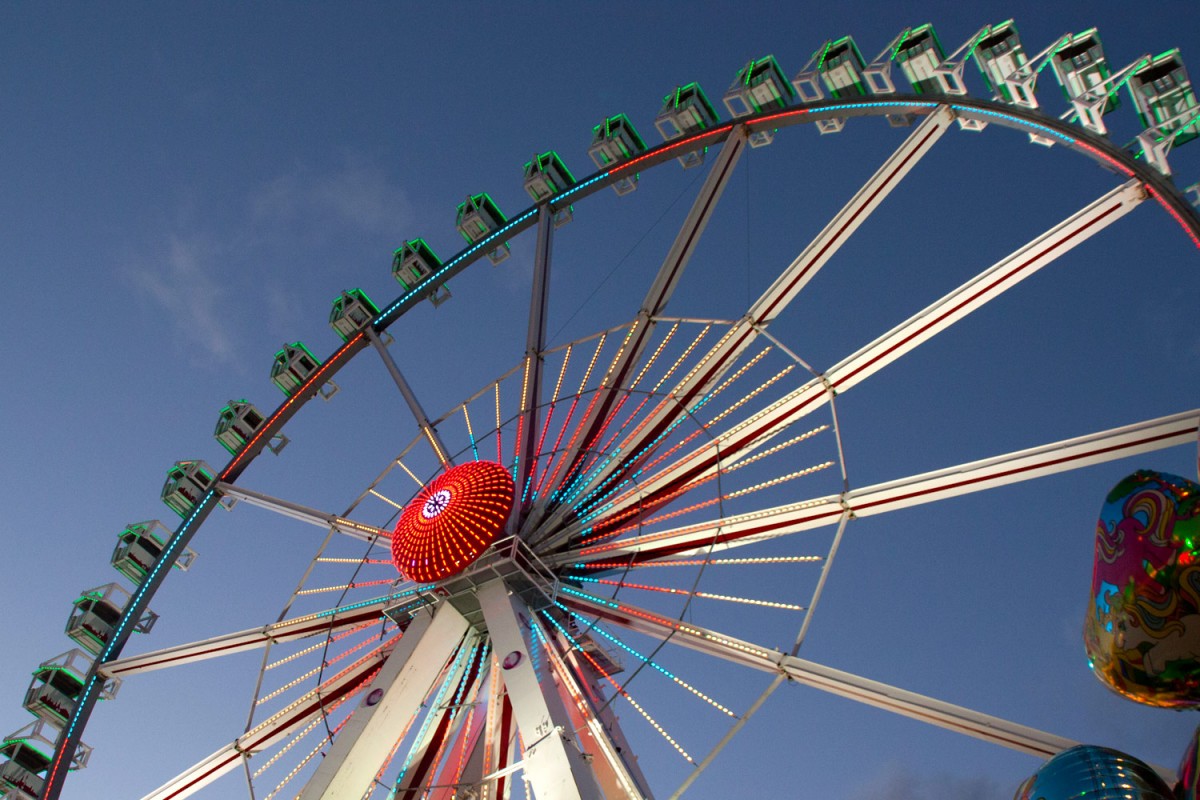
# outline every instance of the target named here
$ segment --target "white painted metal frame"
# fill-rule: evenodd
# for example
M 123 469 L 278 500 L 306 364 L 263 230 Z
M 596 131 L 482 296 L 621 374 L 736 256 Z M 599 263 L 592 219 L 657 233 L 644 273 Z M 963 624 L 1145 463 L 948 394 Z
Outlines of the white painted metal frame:
M 692 452 L 626 489 L 621 482 L 606 489 L 611 496 L 605 514 L 613 515 L 639 504 L 653 511 L 655 497 L 745 457 L 760 449 L 785 429 L 826 403 L 833 393 L 843 393 L 992 300 L 1132 210 L 1146 198 L 1145 192 L 1135 180 L 1116 188 L 883 335 L 754 416 L 718 434 Z M 555 534 L 554 543 L 567 541 L 584 527 L 585 522 L 578 522 Z M 637 452 L 637 443 L 622 443 L 625 452 Z
M 601 557 L 606 562 L 633 556 L 640 560 L 714 552 L 836 523 L 845 511 L 859 518 L 1066 471 L 1195 441 L 1200 425 L 1199 409 L 1082 436 L 849 491 L 841 495 L 827 496 L 669 530 L 570 550 L 545 559 L 551 567 Z
M 216 488 L 222 495 L 270 510 L 300 521 L 327 529 L 332 529 L 351 537 L 372 544 L 390 542 L 391 533 L 382 529 L 275 497 L 239 486 L 218 481 Z
M 746 315 L 727 332 L 702 360 L 701 367 L 687 374 L 669 394 L 676 402 L 663 402 L 655 409 L 652 419 L 620 443 L 621 452 L 641 453 L 676 419 L 723 378 L 745 350 L 756 340 L 758 333 L 779 315 L 941 137 L 951 124 L 953 116 L 948 109 L 942 108 L 927 117 L 907 138 L 749 309 Z M 622 464 L 615 464 L 591 475 L 583 491 L 605 483 Z M 569 526 L 544 544 L 553 547 L 568 539 L 579 528 Z M 564 518 L 570 507 L 561 510 L 558 519 Z
M 534 669 L 531 653 L 537 643 L 531 642 L 533 614 L 520 598 L 511 594 L 504 581 L 498 579 L 479 588 L 478 596 L 496 656 L 501 660 L 501 673 L 524 743 L 524 769 L 537 797 L 558 800 L 601 800 L 603 796 L 595 776 L 579 747 L 569 716 L 558 693 L 540 681 Z
M 346 609 L 333 609 L 328 612 L 303 616 L 239 632 L 232 633 L 110 661 L 100 667 L 99 673 L 106 677 L 122 677 L 266 647 L 271 644 L 279 644 L 317 636 L 322 636 L 366 622 L 382 619 L 383 610 L 397 601 L 394 595 Z
M 732 174 L 746 146 L 746 130 L 738 125 L 729 136 L 714 162 L 702 187 L 642 303 L 641 307 L 621 349 L 608 369 L 600 386 L 591 399 L 582 424 L 573 436 L 555 469 L 568 478 L 577 475 L 584 454 L 592 447 L 633 369 L 640 359 L 655 324 L 654 320 L 667 305 Z M 540 497 L 522 532 L 526 537 L 532 523 L 553 526 L 554 520 L 569 512 L 569 507 L 563 506 L 544 524 L 541 518 L 548 508 L 551 492 Z
M 630 487 L 624 477 L 644 462 L 626 457 L 586 475 L 581 468 L 616 411 L 666 305 L 745 147 L 745 128 L 735 125 L 617 353 L 554 470 L 577 483 L 579 493 L 610 491 L 609 516 L 639 505 L 656 509 L 674 496 L 668 492 L 745 459 L 799 419 L 963 318 L 1133 209 L 1148 195 L 1138 179 L 1118 187 L 767 408 Z M 1190 442 L 1200 435 L 1199 409 L 831 495 L 588 546 L 572 544 L 585 523 L 571 520 L 579 506 L 553 499 L 549 491 L 514 515 L 509 533 L 518 528 L 551 567 L 618 559 L 643 563 L 704 555 L 840 522 L 840 527 L 814 596 L 818 596 L 838 541 L 850 520 Z M 466 783 L 483 785 L 522 770 L 539 798 L 602 798 L 614 783 L 629 797 L 649 796 L 643 777 L 620 757 L 617 744 L 624 741 L 607 706 L 595 702 L 596 671 L 580 661 L 570 639 L 547 628 L 504 578 L 477 587 L 482 623 L 493 647 L 491 678 L 481 678 L 494 705 L 505 694 L 515 716 L 515 727 L 487 718 L 487 737 L 462 735 L 461 745 L 473 753 Z M 365 689 L 365 697 L 338 733 L 300 798 L 363 798 L 442 677 L 447 685 L 465 675 L 445 666 L 479 639 L 455 605 L 443 603 L 418 612 L 405 632 L 380 643 L 360 659 L 146 797 L 175 798 L 189 795 Z M 1045 758 L 1075 743 L 1070 740 L 821 665 L 704 627 L 564 587 L 547 590 L 564 608 L 777 676 L 771 686 L 716 746 L 710 759 L 784 679 Z M 689 412 L 689 403 L 713 388 L 831 257 L 943 134 L 955 115 L 944 105 L 928 116 L 747 312 L 676 386 L 650 419 L 617 445 L 625 453 L 646 453 L 662 430 Z M 331 633 L 378 620 L 400 593 L 362 603 L 109 662 L 99 667 L 100 676 L 114 678 Z M 541 207 L 514 461 L 519 465 L 518 495 L 534 473 L 552 235 L 552 210 Z M 384 530 L 227 483 L 218 483 L 217 492 L 371 544 L 387 544 Z M 448 450 L 373 328 L 364 334 L 377 349 L 439 461 L 449 467 Z M 525 749 L 497 763 L 498 738 L 518 729 Z M 415 753 L 434 745 L 428 734 L 413 744 Z M 543 653 L 549 665 L 539 676 L 534 653 Z M 432 772 L 397 787 L 422 786 Z M 458 727 L 477 716 L 471 712 L 457 717 Z M 425 717 L 444 719 L 443 704 Z M 456 726 L 446 740 L 460 742 Z
M 361 800 L 371 787 L 380 766 L 387 758 L 430 692 L 435 681 L 459 646 L 468 630 L 467 620 L 448 604 L 441 604 L 434 613 L 417 615 L 370 685 L 366 688 L 363 699 L 300 794 L 297 800 Z

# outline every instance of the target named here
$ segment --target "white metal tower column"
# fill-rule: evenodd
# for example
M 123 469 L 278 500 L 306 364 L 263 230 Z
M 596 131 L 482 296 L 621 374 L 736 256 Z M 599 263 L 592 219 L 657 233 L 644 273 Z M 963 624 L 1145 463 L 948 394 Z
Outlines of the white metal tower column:
M 456 650 L 468 629 L 468 623 L 458 611 L 444 602 L 432 615 L 420 614 L 415 618 L 342 730 L 314 775 L 297 800 L 361 800 L 367 792 L 378 771 L 413 717 L 417 713 L 443 668 Z
M 603 795 L 596 779 L 578 746 L 569 716 L 556 689 L 543 691 L 534 668 L 533 652 L 539 645 L 531 640 L 532 613 L 520 598 L 509 594 L 509 589 L 502 579 L 481 586 L 477 594 L 492 641 L 495 655 L 501 662 L 501 677 L 507 690 L 524 744 L 524 772 L 538 800 L 602 800 Z

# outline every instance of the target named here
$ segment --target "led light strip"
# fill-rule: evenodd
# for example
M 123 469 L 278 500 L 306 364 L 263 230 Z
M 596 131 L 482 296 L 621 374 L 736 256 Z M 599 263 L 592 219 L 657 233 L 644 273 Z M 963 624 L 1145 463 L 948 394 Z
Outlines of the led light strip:
M 593 604 L 615 609 L 621 613 L 647 620 L 657 625 L 672 629 L 698 639 L 709 641 L 764 659 L 771 659 L 773 654 L 768 651 L 726 638 L 717 634 L 693 627 L 671 619 L 623 604 L 617 603 L 582 592 L 560 586 L 560 592 L 576 596 Z
M 617 693 L 629 702 L 658 733 L 667 741 L 690 763 L 694 765 L 696 763 L 683 747 L 622 687 L 610 676 L 608 676 L 592 656 L 579 645 L 577 641 L 543 610 L 542 612 L 556 628 L 566 636 L 574 648 L 578 652 L 594 666 L 599 674 L 603 676 L 614 688 Z
M 805 610 L 804 606 L 795 604 L 716 594 L 700 591 L 696 591 L 634 583 L 625 581 L 578 576 L 575 580 L 597 583 L 616 587 L 694 597 L 724 601 L 757 606 L 799 611 Z
M 795 368 L 796 364 L 791 364 L 786 367 L 773 376 L 739 400 L 717 415 L 712 418 L 705 426 L 707 428 L 719 423 L 723 419 L 737 410 L 756 397 L 775 383 L 787 375 Z
M 282 665 L 328 646 L 326 642 L 323 641 L 266 665 L 263 669 L 267 671 L 274 669 Z M 338 641 L 364 629 L 378 624 L 378 620 L 373 620 L 365 623 L 362 623 L 347 630 L 330 637 L 329 641 Z
M 575 429 L 565 451 L 558 451 L 558 446 L 561 441 L 562 437 L 569 425 L 579 398 L 583 393 L 600 354 L 610 333 L 606 331 L 599 337 L 597 345 L 577 391 L 573 402 L 555 445 L 554 451 L 559 453 L 549 484 L 548 488 L 556 485 L 559 472 L 566 460 L 567 453 L 572 450 L 579 431 L 579 425 Z M 559 493 L 557 489 L 551 494 L 551 499 L 556 498 Z M 584 418 L 585 422 L 592 406 L 590 404 Z M 595 395 L 591 401 L 594 406 L 595 400 Z
M 417 752 L 422 746 L 432 724 L 433 719 L 442 706 L 446 694 L 458 671 L 463 657 L 466 652 L 466 648 L 460 645 L 457 654 L 447 670 L 436 695 L 427 713 L 408 753 L 405 761 L 396 778 L 394 791 L 398 789 L 412 762 Z
M 459 755 L 459 760 L 452 783 L 458 785 L 466 765 L 470 740 L 471 725 L 474 718 L 474 710 L 471 706 L 466 711 L 466 717 L 462 734 L 463 745 Z M 485 641 L 482 646 L 482 651 L 477 663 L 470 698 L 473 705 L 482 689 L 483 681 L 482 676 L 485 665 L 490 664 L 490 641 Z
M 389 322 L 388 318 L 396 312 L 410 299 L 430 285 L 438 282 L 442 275 L 475 253 L 484 249 L 512 234 L 513 230 L 538 213 L 536 207 L 528 210 L 505 224 L 460 253 L 410 290 L 372 320 L 372 326 L 378 330 L 384 329 Z
M 464 402 L 462 409 L 475 461 L 479 461 L 479 454 L 477 444 L 467 409 L 467 406 Z
M 451 716 L 450 726 L 461 713 L 467 713 L 469 718 L 469 709 L 465 709 L 460 705 L 464 693 L 472 682 L 470 670 L 480 646 L 477 639 L 472 645 L 462 674 L 459 680 L 458 688 L 451 702 L 451 706 L 447 713 Z M 445 734 L 442 738 L 437 751 L 431 763 L 436 771 L 436 765 L 442 764 L 442 759 L 451 741 L 451 737 Z
M 656 385 L 647 393 L 638 406 L 607 442 L 599 448 L 599 452 L 607 452 L 632 421 L 637 418 L 644 407 L 659 390 L 662 385 L 678 365 L 678 359 L 660 379 Z M 655 361 L 672 338 L 680 325 L 677 320 L 671 328 L 635 380 L 634 386 L 639 382 Z
M 272 800 L 283 788 L 292 779 L 327 745 L 328 741 L 322 741 L 315 746 L 277 785 L 263 800 Z M 353 715 L 353 709 L 331 732 L 331 738 L 337 734 Z M 352 694 L 356 694 L 373 679 L 376 673 L 372 673 Z
M 370 494 L 399 510 L 403 510 L 403 506 L 380 493 L 373 488 L 368 490 Z
M 605 489 L 608 484 L 621 475 L 621 470 L 616 470 L 597 486 L 578 504 L 577 509 L 581 513 L 596 505 L 633 480 L 629 478 L 620 481 L 590 505 L 586 505 L 587 501 Z M 655 393 L 681 363 L 687 359 L 712 327 L 710 323 L 704 327 L 696 338 L 654 388 Z M 647 424 L 659 417 L 660 413 L 667 405 L 677 401 L 676 395 L 673 393 L 662 399 L 652 412 L 638 425 L 627 441 L 634 440 Z M 661 435 L 648 446 L 642 448 L 628 463 L 634 463 L 675 428 L 685 417 L 680 417 Z M 704 397 L 702 401 L 688 410 L 692 414 L 728 386 L 732 381 L 727 381 Z M 699 435 L 707 426 L 701 425 L 680 443 L 671 449 L 668 454 Z M 734 329 L 730 329 L 706 355 L 706 359 L 728 339 Z M 706 361 L 702 360 L 684 378 L 680 385 L 685 385 L 688 381 Z M 636 474 L 639 475 L 650 467 L 646 466 Z
M 260 705 L 284 693 L 288 690 L 319 674 L 327 667 L 336 663 L 375 641 L 373 638 L 368 638 L 334 657 L 324 661 L 317 667 L 304 674 L 255 701 L 255 706 Z
M 289 751 L 314 729 L 324 721 L 324 717 L 318 716 L 304 728 L 286 744 L 282 747 L 255 771 L 251 777 L 258 779 L 262 774 L 279 760 L 283 755 Z M 336 711 L 349 697 L 345 697 L 336 701 L 329 709 L 330 714 Z
M 572 345 L 568 345 L 566 352 L 543 425 L 536 451 L 537 455 L 530 471 L 530 479 L 533 480 L 537 474 L 538 461 L 541 457 L 546 437 L 550 428 L 558 400 L 562 383 L 572 351 Z M 539 496 L 548 468 L 547 464 L 533 489 L 532 498 L 535 499 Z M 562 437 L 561 429 L 554 449 Z M 554 450 L 548 457 L 551 462 L 554 457 Z M 571 408 L 572 412 L 575 407 L 573 403 Z
M 778 563 L 814 563 L 824 561 L 824 556 L 782 556 L 778 557 L 720 558 L 712 559 L 686 559 L 640 562 L 601 562 L 577 563 L 570 565 L 576 569 L 598 569 L 602 570 L 636 568 L 714 565 L 742 565 Z
M 296 596 L 303 596 L 336 591 L 345 591 L 353 589 L 390 584 L 395 582 L 395 579 L 389 578 L 356 583 L 352 583 L 301 590 L 296 592 Z
M 800 477 L 804 477 L 834 466 L 835 462 L 829 461 L 787 474 L 722 495 L 711 498 L 609 531 L 594 534 L 579 541 L 580 546 L 612 538 L 633 530 L 644 529 L 690 512 L 702 509 L 731 499 L 735 499 Z M 696 480 L 683 486 L 671 493 L 655 500 L 656 504 L 661 506 L 675 497 L 689 492 L 696 487 L 721 475 L 725 475 L 745 465 L 748 461 L 731 466 Z M 613 517 L 613 522 L 635 515 L 642 510 L 636 505 Z M 604 520 L 600 521 L 591 530 L 602 527 Z M 797 441 L 802 437 L 796 437 L 793 441 Z
M 737 719 L 736 714 L 729 709 L 657 663 L 647 656 L 634 649 L 618 638 L 607 632 L 597 624 L 592 624 L 576 615 L 564 606 L 556 603 L 559 609 L 578 621 L 586 628 L 600 634 L 644 663 L 670 679 L 674 682 L 729 716 Z

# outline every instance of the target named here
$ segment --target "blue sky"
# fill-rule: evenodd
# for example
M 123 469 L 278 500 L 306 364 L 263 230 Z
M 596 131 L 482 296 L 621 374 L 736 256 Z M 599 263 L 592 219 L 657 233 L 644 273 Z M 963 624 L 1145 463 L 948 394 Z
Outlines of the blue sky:
M 916 8 L 850 3 L 804 11 L 751 2 L 581 5 L 385 4 L 7 5 L 0 9 L 0 236 L 9 300 L 1 321 L 10 384 L 0 414 L 9 455 L 0 467 L 0 527 L 8 547 L 0 572 L 10 600 L 0 684 L 8 687 L 7 732 L 26 724 L 21 698 L 35 664 L 70 648 L 61 630 L 78 591 L 119 579 L 106 560 L 125 523 L 170 515 L 156 497 L 166 469 L 179 458 L 225 459 L 210 435 L 220 406 L 235 397 L 272 409 L 281 397 L 266 376 L 280 343 L 300 339 L 324 357 L 337 342 L 324 321 L 338 291 L 360 285 L 381 304 L 400 292 L 388 274 L 392 249 L 421 235 L 445 258 L 459 250 L 453 209 L 468 192 L 488 191 L 509 214 L 527 207 L 519 170 L 534 151 L 556 148 L 577 176 L 589 174 L 589 130 L 607 114 L 626 112 L 651 145 L 660 97 L 680 83 L 699 80 L 715 103 L 746 60 L 773 52 L 790 76 L 826 38 L 852 33 L 869 58 L 905 26 L 932 20 L 949 48 L 983 25 L 1014 17 L 1030 50 L 1063 33 L 1098 26 L 1114 63 L 1178 46 L 1200 71 L 1200 18 L 1193 3 L 1167 2 L 1136 12 L 1128 4 L 928 3 Z M 1079 634 L 1090 575 L 1091 527 L 1108 487 L 1143 465 L 1195 476 L 1195 450 L 1184 448 L 855 523 L 845 542 L 803 655 L 820 662 L 1173 767 L 1196 719 L 1122 702 L 1086 673 Z M 851 481 L 859 486 L 1197 407 L 1200 339 L 1194 325 L 1198 253 L 1158 207 L 1150 204 L 840 401 Z M 1117 184 L 1113 176 L 1074 154 L 1029 145 L 1021 134 L 991 129 L 978 134 L 952 130 L 781 320 L 779 336 L 814 365 L 831 364 Z M 717 798 L 753 790 L 843 798 L 1008 797 L 1037 761 L 789 685 L 756 717 L 688 796 Z M 670 311 L 703 316 L 736 317 L 899 143 L 905 132 L 867 118 L 830 137 L 802 125 L 746 157 Z M 69 779 L 64 798 L 139 796 L 241 731 L 258 661 L 239 660 L 150 675 L 98 710 L 85 738 L 96 750 L 91 767 Z M 645 173 L 635 194 L 589 198 L 556 240 L 549 331 L 561 343 L 630 318 L 698 183 L 670 164 Z M 163 618 L 140 650 L 273 621 L 320 535 L 253 509 L 238 509 L 204 527 L 195 569 L 170 581 L 154 605 Z M 522 353 L 533 243 L 526 235 L 499 268 L 480 263 L 453 282 L 450 304 L 416 309 L 393 328 L 396 354 L 431 414 L 447 409 L 515 363 Z M 354 362 L 331 403 L 314 403 L 289 427 L 290 449 L 254 464 L 246 485 L 339 512 L 415 432 L 379 364 Z M 646 739 L 641 765 L 666 796 L 687 770 L 661 742 Z M 740 673 L 692 658 L 679 667 L 743 700 Z M 1172 158 L 1181 186 L 1200 178 L 1200 145 L 1187 145 Z M 1127 101 L 1111 118 L 1113 140 L 1125 143 L 1138 131 Z M 660 710 L 681 730 L 710 724 L 699 708 Z M 1056 115 L 1063 99 L 1048 73 L 1038 94 Z M 206 796 L 244 796 L 235 776 Z M 764 645 L 781 646 L 796 633 L 789 621 Z

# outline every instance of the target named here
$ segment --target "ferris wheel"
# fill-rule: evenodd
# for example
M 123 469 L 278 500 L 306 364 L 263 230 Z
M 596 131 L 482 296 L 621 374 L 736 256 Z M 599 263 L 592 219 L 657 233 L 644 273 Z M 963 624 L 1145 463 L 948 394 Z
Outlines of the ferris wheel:
M 80 647 L 41 665 L 26 700 L 37 721 L 4 741 L 0 778 L 6 797 L 57 798 L 69 771 L 87 764 L 84 729 L 96 703 L 142 675 L 250 653 L 261 654 L 246 729 L 181 762 L 173 778 L 135 791 L 148 799 L 189 797 L 230 773 L 241 773 L 251 798 L 675 798 L 693 786 L 784 684 L 796 684 L 1045 759 L 1077 743 L 1069 738 L 802 657 L 846 537 L 865 520 L 1197 441 L 1200 411 L 1190 408 L 1041 440 L 876 480 L 856 478 L 843 404 L 912 353 L 939 344 L 970 316 L 1145 206 L 1157 209 L 1200 248 L 1200 218 L 1170 178 L 1170 149 L 1200 135 L 1197 102 L 1177 51 L 1110 65 L 1093 29 L 1027 52 L 1011 22 L 985 27 L 948 54 L 929 25 L 903 31 L 869 62 L 850 37 L 828 41 L 793 79 L 770 56 L 747 63 L 723 97 L 727 122 L 696 83 L 667 94 L 655 124 L 665 143 L 651 148 L 624 114 L 596 125 L 589 152 L 599 171 L 577 180 L 556 152 L 537 153 L 524 167 L 524 186 L 534 205 L 509 218 L 488 193 L 467 195 L 455 220 L 467 248 L 444 261 L 424 239 L 409 239 L 396 251 L 392 272 L 404 292 L 384 306 L 357 288 L 335 298 L 329 323 L 343 343 L 324 360 L 299 341 L 277 352 L 270 377 L 287 398 L 271 413 L 238 399 L 221 408 L 215 436 L 232 457 L 222 469 L 191 459 L 172 466 L 161 497 L 182 519 L 174 530 L 154 520 L 124 530 L 113 563 L 134 584 L 98 586 L 78 599 L 67 630 Z M 1104 171 L 1106 190 L 974 271 L 950 291 L 913 300 L 906 316 L 825 361 L 809 355 L 794 326 L 805 296 L 944 138 L 1003 128 Z M 675 311 L 702 238 L 740 169 L 802 131 L 839 134 L 856 124 L 892 128 L 899 142 L 830 218 L 769 280 L 727 316 Z M 248 516 L 262 509 L 323 531 L 277 620 L 252 620 L 244 629 L 129 655 L 123 651 L 131 634 L 154 626 L 150 601 L 168 574 L 191 565 L 193 536 L 219 507 Z M 638 190 L 641 178 L 671 170 L 690 178 L 691 203 L 635 302 L 594 332 L 557 342 L 547 329 L 552 277 L 577 213 Z M 486 261 L 499 266 L 523 243 L 532 256 L 528 319 L 512 360 L 461 402 L 432 413 L 406 373 L 404 316 L 428 300 L 450 321 L 455 304 L 447 283 Z M 251 464 L 268 450 L 287 460 L 291 420 L 316 396 L 339 402 L 334 376 L 365 360 L 395 388 L 410 430 L 342 510 L 256 487 Z M 1105 117 L 1126 85 L 1145 128 L 1133 152 L 1109 142 Z M 649 743 L 676 758 L 684 777 L 664 787 L 640 754 Z M 1038 111 L 1050 70 L 1071 106 L 1062 120 Z M 963 71 L 975 61 L 993 98 L 971 97 Z M 761 677 L 753 691 L 724 692 L 732 674 Z M 678 706 L 703 723 L 680 730 Z

